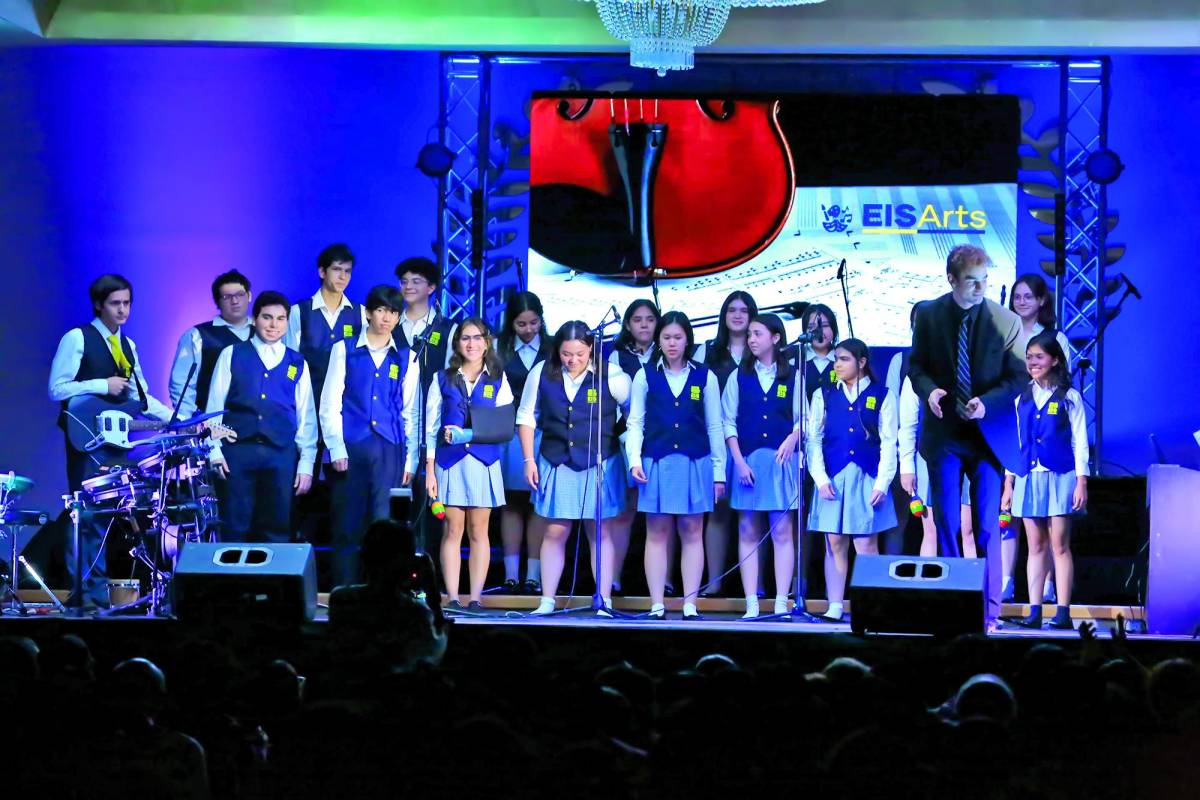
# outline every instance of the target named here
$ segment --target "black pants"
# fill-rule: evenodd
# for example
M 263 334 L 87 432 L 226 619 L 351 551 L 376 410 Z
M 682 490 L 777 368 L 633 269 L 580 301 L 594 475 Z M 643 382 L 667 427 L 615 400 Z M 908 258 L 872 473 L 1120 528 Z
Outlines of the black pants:
M 348 470 L 341 473 L 329 469 L 327 473 L 330 484 L 334 585 L 346 585 L 359 582 L 361 578 L 359 558 L 363 536 L 368 525 L 376 519 L 390 517 L 390 489 L 400 484 L 403 455 L 400 447 L 373 433 L 362 441 L 346 444 L 348 459 Z
M 82 559 L 84 597 L 94 602 L 107 604 L 107 561 L 104 546 L 104 534 L 108 527 L 114 523 L 111 516 L 102 517 L 97 520 L 84 516 L 79 525 L 79 541 Z M 68 484 L 70 493 L 80 491 L 84 480 L 99 473 L 99 465 L 92 455 L 77 451 L 67 442 L 65 446 Z M 67 572 L 73 588 L 77 561 L 76 542 L 72 526 L 67 528 L 66 562 Z
M 220 539 L 226 542 L 261 542 L 286 543 L 292 540 L 291 515 L 293 489 L 298 458 L 295 446 L 278 447 L 262 440 L 228 443 L 222 449 L 229 472 L 223 494 L 220 512 L 222 527 Z

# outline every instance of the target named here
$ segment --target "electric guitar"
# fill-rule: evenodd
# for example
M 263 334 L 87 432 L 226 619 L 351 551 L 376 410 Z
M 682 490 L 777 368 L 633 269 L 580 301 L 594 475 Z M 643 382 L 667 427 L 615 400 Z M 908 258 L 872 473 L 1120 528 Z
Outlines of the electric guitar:
M 129 436 L 132 431 L 159 431 L 168 427 L 167 422 L 141 418 L 141 404 L 135 400 L 113 403 L 98 395 L 82 395 L 71 398 L 67 403 L 66 416 L 66 432 L 70 446 L 80 452 L 91 452 L 102 447 L 110 447 L 128 451 L 138 443 L 131 442 Z M 236 438 L 236 431 L 226 426 L 206 421 L 201 418 L 194 422 L 190 420 L 178 421 L 169 427 L 173 430 L 180 430 L 201 425 L 209 429 L 211 438 L 219 440 Z

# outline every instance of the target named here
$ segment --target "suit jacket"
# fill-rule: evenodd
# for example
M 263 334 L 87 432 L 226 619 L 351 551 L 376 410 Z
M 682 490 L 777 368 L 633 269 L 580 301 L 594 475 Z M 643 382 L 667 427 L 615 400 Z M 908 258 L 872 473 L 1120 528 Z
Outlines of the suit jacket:
M 1012 470 L 1021 464 L 1017 444 L 1014 399 L 1028 380 L 1022 361 L 1012 349 L 1021 331 L 1019 316 L 988 299 L 978 310 L 970 341 L 972 395 L 980 398 L 986 409 L 983 420 L 965 422 L 956 415 L 954 401 L 959 313 L 952 294 L 948 293 L 920 307 L 916 317 L 908 373 L 917 394 L 926 408 L 928 398 L 934 389 L 941 388 L 949 392 L 942 404 L 943 416 L 940 420 L 931 413 L 924 415 L 919 448 L 922 456 L 932 463 L 946 442 L 970 436 L 972 427 L 978 427 L 996 459 Z

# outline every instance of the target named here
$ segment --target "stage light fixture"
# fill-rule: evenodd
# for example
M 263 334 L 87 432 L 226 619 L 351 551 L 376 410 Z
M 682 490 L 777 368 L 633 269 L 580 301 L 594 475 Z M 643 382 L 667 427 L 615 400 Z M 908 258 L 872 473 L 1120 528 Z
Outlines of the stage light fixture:
M 455 160 L 455 152 L 438 141 L 426 143 L 417 154 L 416 166 L 422 173 L 431 178 L 440 179 L 449 173 Z
M 1109 185 L 1119 178 L 1125 167 L 1117 153 L 1106 148 L 1091 153 L 1085 161 L 1085 171 L 1088 177 L 1092 182 L 1102 185 Z

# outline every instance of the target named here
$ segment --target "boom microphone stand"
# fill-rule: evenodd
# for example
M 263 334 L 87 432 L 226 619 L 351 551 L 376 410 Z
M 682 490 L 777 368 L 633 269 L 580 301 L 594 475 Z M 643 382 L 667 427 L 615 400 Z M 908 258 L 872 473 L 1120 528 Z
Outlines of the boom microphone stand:
M 795 602 L 791 612 L 759 616 L 751 621 L 771 621 L 786 619 L 797 622 L 817 622 L 816 618 L 807 612 L 805 596 L 807 591 L 808 533 L 804 505 L 803 487 L 806 474 L 806 463 L 805 450 L 807 405 L 806 364 L 803 358 L 803 344 L 819 344 L 823 342 L 823 330 L 819 327 L 812 331 L 804 332 L 791 342 L 789 346 L 797 346 L 802 354 L 798 361 L 798 368 L 802 409 L 799 422 L 798 453 L 798 464 L 796 486 L 797 519 L 795 528 L 798 539 L 795 549 L 796 562 L 794 567 L 793 588 Z

